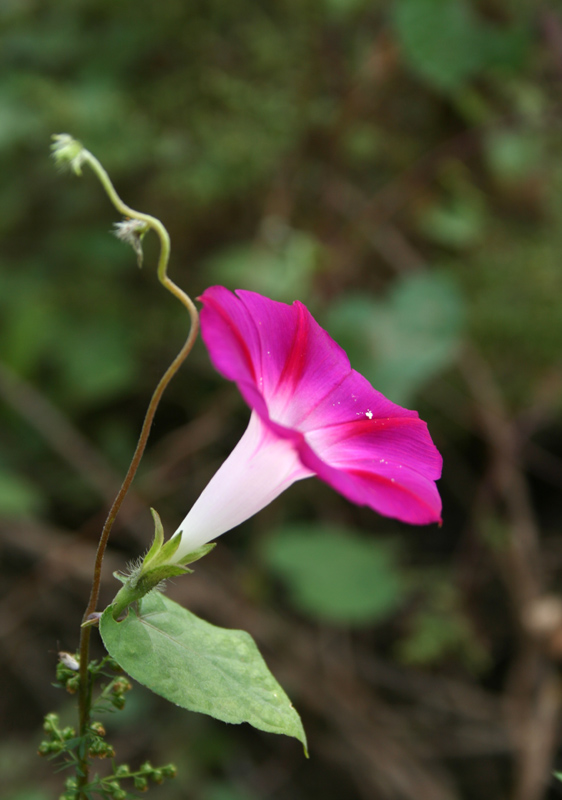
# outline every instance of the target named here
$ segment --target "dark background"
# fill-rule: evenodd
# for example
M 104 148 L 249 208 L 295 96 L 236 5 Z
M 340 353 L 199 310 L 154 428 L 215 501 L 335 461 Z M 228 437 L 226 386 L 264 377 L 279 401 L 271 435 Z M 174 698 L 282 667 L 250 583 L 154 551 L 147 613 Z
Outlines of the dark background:
M 58 649 L 74 650 L 88 593 L 96 538 L 129 460 L 152 388 L 182 342 L 188 325 L 180 306 L 159 287 L 155 275 L 156 241 L 146 240 L 144 269 L 139 273 L 133 252 L 108 234 L 117 217 L 89 170 L 80 178 L 58 174 L 48 157 L 49 135 L 69 131 L 104 161 L 125 201 L 164 220 L 173 240 L 171 275 L 194 297 L 213 283 L 259 291 L 281 301 L 301 299 L 348 352 L 353 364 L 394 401 L 419 410 L 444 456 L 443 527 L 411 528 L 352 506 L 315 479 L 297 484 L 262 513 L 225 537 L 191 576 L 171 585 L 169 594 L 213 623 L 249 630 L 303 717 L 312 755 L 306 762 L 296 741 L 226 724 L 170 706 L 137 686 L 125 711 L 106 722 L 122 758 L 134 766 L 144 759 L 178 762 L 179 778 L 154 792 L 154 798 L 202 800 L 535 800 L 562 796 L 557 780 L 561 694 L 562 446 L 562 13 L 559 3 L 506 0 L 209 0 L 203 1 L 3 0 L 0 6 L 0 545 L 1 784 L 6 800 L 50 800 L 59 796 L 61 779 L 36 757 L 42 714 L 55 708 L 70 722 L 76 700 L 51 686 Z M 148 506 L 156 506 L 170 535 L 244 429 L 249 413 L 233 387 L 215 374 L 200 342 L 161 403 L 141 475 L 114 531 L 104 575 L 103 602 L 109 602 L 119 586 L 110 574 L 147 548 L 152 531 Z

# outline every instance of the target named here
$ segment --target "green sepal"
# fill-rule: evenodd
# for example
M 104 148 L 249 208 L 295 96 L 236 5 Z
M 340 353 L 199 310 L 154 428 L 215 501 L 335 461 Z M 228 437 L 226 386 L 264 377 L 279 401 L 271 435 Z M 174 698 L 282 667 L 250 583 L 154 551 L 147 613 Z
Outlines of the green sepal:
M 215 542 L 211 542 L 203 545 L 182 558 L 182 563 L 185 565 L 193 563 L 198 560 L 202 558 L 215 548 L 217 543 Z M 178 536 L 178 544 L 181 539 L 181 536 Z
M 124 584 L 115 597 L 112 604 L 114 618 L 117 619 L 129 605 L 140 600 L 160 584 L 167 579 L 192 572 L 189 568 L 178 565 L 165 564 L 140 573 L 140 574 L 124 580 Z
M 155 534 L 152 546 L 146 555 L 143 561 L 143 569 L 171 562 L 177 551 L 181 542 L 181 533 L 173 536 L 169 541 L 164 544 L 164 532 L 161 520 L 156 510 L 151 508 L 151 512 L 155 523 Z M 216 545 L 216 543 L 208 543 L 198 548 L 181 559 L 181 564 L 185 566 L 198 560 L 210 552 Z
M 152 545 L 139 566 L 133 568 L 130 575 L 126 577 L 118 573 L 113 574 L 123 585 L 112 602 L 114 618 L 119 617 L 128 605 L 139 600 L 163 581 L 169 578 L 193 572 L 186 565 L 200 559 L 215 547 L 215 543 L 206 544 L 185 556 L 180 561 L 174 561 L 174 557 L 179 547 L 181 540 L 181 534 L 172 537 L 169 541 L 165 542 L 162 522 L 156 510 L 151 508 L 155 529 Z
M 155 524 L 155 530 L 154 539 L 152 544 L 144 559 L 144 563 L 147 564 L 155 556 L 162 546 L 164 541 L 164 531 L 160 516 L 155 509 L 151 508 L 150 510 Z
M 184 566 L 178 565 L 164 564 L 150 569 L 146 572 L 142 572 L 136 584 L 136 587 L 145 594 L 164 580 L 184 574 L 190 574 L 194 571 Z
M 161 547 L 161 549 L 155 558 L 157 564 L 170 562 L 178 549 L 182 537 L 177 537 L 173 537 Z

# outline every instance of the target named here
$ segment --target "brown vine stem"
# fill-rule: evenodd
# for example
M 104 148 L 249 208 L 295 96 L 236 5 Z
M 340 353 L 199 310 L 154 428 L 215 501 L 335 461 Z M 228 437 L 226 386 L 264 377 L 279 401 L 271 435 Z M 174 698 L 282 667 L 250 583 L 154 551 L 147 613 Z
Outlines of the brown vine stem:
M 166 229 L 158 219 L 130 208 L 119 197 L 106 171 L 98 160 L 89 151 L 82 149 L 80 153 L 80 163 L 89 165 L 100 181 L 114 206 L 125 217 L 145 223 L 143 232 L 152 228 L 160 239 L 160 254 L 157 270 L 158 278 L 164 287 L 169 291 L 183 304 L 190 316 L 190 329 L 185 343 L 158 383 L 151 398 L 144 420 L 138 442 L 129 467 L 120 489 L 110 509 L 101 533 L 96 556 L 90 597 L 84 616 L 80 639 L 80 670 L 79 715 L 80 735 L 85 736 L 89 724 L 92 688 L 88 669 L 91 626 L 87 624 L 96 610 L 99 595 L 103 558 L 112 527 L 134 478 L 144 452 L 157 407 L 166 388 L 192 349 L 199 330 L 199 318 L 197 310 L 191 298 L 168 277 L 167 273 L 170 251 L 170 240 Z M 85 800 L 84 790 L 89 778 L 89 756 L 85 751 L 81 755 L 79 769 L 79 800 Z

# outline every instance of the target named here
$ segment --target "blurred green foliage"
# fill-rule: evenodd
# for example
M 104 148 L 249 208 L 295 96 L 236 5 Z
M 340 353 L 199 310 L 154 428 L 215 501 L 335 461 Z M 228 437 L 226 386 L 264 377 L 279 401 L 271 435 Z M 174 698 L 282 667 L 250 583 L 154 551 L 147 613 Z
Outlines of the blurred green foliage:
M 208 263 L 209 275 L 212 281 L 230 286 L 244 287 L 290 303 L 295 298 L 310 295 L 315 276 L 321 263 L 322 252 L 319 242 L 311 235 L 301 231 L 291 230 L 282 219 L 271 217 L 264 220 L 260 239 L 257 243 L 233 246 L 220 251 Z
M 365 539 L 355 533 L 326 526 L 287 526 L 273 532 L 264 544 L 264 558 L 269 567 L 283 579 L 289 590 L 291 599 L 296 608 L 318 619 L 337 624 L 350 625 L 375 623 L 390 617 L 404 601 L 405 588 L 394 549 L 386 542 Z
M 474 6 L 467 0 L 402 0 L 394 4 L 394 23 L 398 39 L 407 62 L 420 78 L 439 90 L 452 91 L 461 89 L 472 79 L 487 71 L 495 69 L 503 73 L 518 72 L 525 65 L 531 41 L 528 15 L 522 11 L 507 24 L 501 26 L 495 25 L 480 17 Z
M 96 536 L 101 508 L 128 462 L 152 387 L 182 342 L 187 326 L 181 310 L 161 291 L 154 276 L 155 242 L 146 241 L 144 270 L 110 232 L 115 216 L 92 176 L 57 175 L 47 157 L 50 134 L 69 131 L 102 159 L 127 203 L 161 217 L 172 235 L 171 275 L 194 296 L 214 282 L 255 290 L 287 303 L 299 298 L 346 349 L 352 364 L 393 400 L 419 409 L 444 455 L 444 528 L 413 530 L 355 508 L 313 480 L 297 486 L 237 533 L 229 534 L 209 559 L 220 574 L 196 611 L 218 623 L 245 628 L 246 618 L 228 618 L 231 603 L 216 601 L 227 584 L 248 618 L 264 636 L 280 614 L 290 630 L 272 633 L 271 659 L 287 657 L 279 672 L 320 750 L 304 771 L 282 745 L 195 719 L 179 721 L 151 701 L 119 736 L 128 741 L 142 733 L 134 758 L 164 741 L 185 772 L 161 796 L 212 799 L 403 797 L 388 775 L 375 779 L 381 766 L 369 750 L 366 718 L 355 720 L 362 746 L 352 743 L 352 697 L 381 698 L 370 681 L 381 658 L 398 677 L 404 668 L 455 679 L 505 700 L 521 649 L 513 588 L 509 581 L 509 543 L 516 527 L 496 483 L 498 442 L 479 420 L 502 411 L 509 426 L 538 527 L 544 592 L 560 585 L 560 555 L 562 283 L 561 13 L 555 1 L 533 5 L 505 0 L 213 0 L 209 1 L 5 0 L 0 4 L 0 398 L 0 527 L 4 559 L 0 619 L 11 618 L 19 637 L 5 652 L 0 677 L 8 688 L 0 713 L 28 738 L 50 702 L 44 655 L 75 630 L 88 591 L 84 581 L 58 555 L 76 542 L 86 547 Z M 172 385 L 159 412 L 137 490 L 141 501 L 158 507 L 170 533 L 242 431 L 247 413 L 198 347 Z M 433 746 L 428 772 L 436 781 L 448 770 L 447 797 L 498 800 L 509 795 L 505 756 L 516 758 L 503 739 L 447 750 L 449 729 L 432 739 L 443 718 L 429 713 L 425 695 L 401 727 Z M 354 690 L 344 713 L 332 699 L 321 704 L 312 692 L 299 633 L 305 625 L 306 643 L 350 639 L 327 658 L 322 647 L 314 683 L 340 685 L 339 658 L 349 651 Z M 0 756 L 5 791 L 10 800 L 52 800 L 58 788 L 46 775 L 41 789 L 13 759 L 8 728 Z M 150 525 L 140 515 L 114 535 L 118 566 L 148 543 Z M 43 403 L 51 404 L 95 453 L 94 460 L 45 417 Z M 404 711 L 400 676 L 386 698 L 395 715 Z M 198 588 L 210 579 L 202 565 L 191 579 Z M 256 559 L 249 558 L 244 536 L 256 539 Z M 14 396 L 8 389 L 10 374 L 24 382 Z M 465 355 L 476 352 L 484 364 L 478 372 Z
M 462 604 L 462 598 L 458 590 L 445 572 L 426 570 L 413 577 L 413 586 L 417 585 L 419 594 L 416 609 L 409 619 L 406 634 L 396 647 L 397 658 L 406 663 L 426 666 L 448 659 L 458 659 L 469 669 L 478 672 L 489 666 L 488 654 Z
M 369 379 L 374 386 L 395 402 L 404 405 L 411 405 L 416 392 L 425 382 L 455 361 L 464 327 L 465 313 L 463 297 L 451 276 L 435 273 L 415 274 L 396 281 L 386 299 L 381 302 L 361 295 L 349 294 L 331 306 L 328 317 L 328 327 L 347 352 L 356 368 Z

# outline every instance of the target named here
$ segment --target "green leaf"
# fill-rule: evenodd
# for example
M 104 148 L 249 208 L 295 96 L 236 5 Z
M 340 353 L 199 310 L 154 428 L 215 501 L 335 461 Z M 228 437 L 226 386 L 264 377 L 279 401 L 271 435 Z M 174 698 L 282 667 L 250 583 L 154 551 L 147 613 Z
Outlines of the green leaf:
M 246 632 L 220 628 L 202 620 L 162 594 L 153 591 L 141 601 L 139 613 L 132 606 L 123 622 L 113 620 L 111 605 L 106 609 L 100 621 L 101 636 L 109 653 L 131 677 L 173 703 L 189 710 L 207 714 L 223 721 L 236 724 L 246 722 L 261 730 L 293 736 L 302 742 L 306 753 L 306 738 L 300 718 L 283 690 L 269 671 L 251 636 Z
M 418 225 L 422 233 L 430 239 L 449 248 L 461 250 L 475 246 L 481 242 L 485 233 L 488 220 L 486 204 L 482 195 L 479 191 L 461 171 L 457 171 L 456 165 L 451 165 L 452 169 L 444 177 L 447 191 L 441 200 L 422 210 L 418 218 Z
M 480 47 L 479 34 L 474 15 L 470 6 L 462 0 L 400 0 L 395 5 L 394 22 L 396 31 L 405 56 L 411 67 L 423 78 L 438 89 L 450 91 L 462 85 L 479 70 L 485 57 Z
M 492 25 L 479 18 L 467 0 L 397 0 L 394 7 L 394 27 L 405 57 L 410 66 L 420 77 L 437 89 L 448 92 L 452 92 L 461 88 L 470 80 L 488 69 L 510 71 L 522 68 L 529 49 L 529 20 L 522 18 L 504 26 Z
M 314 277 L 319 267 L 321 250 L 319 242 L 308 234 L 288 227 L 284 221 L 274 216 L 266 218 L 263 224 L 259 243 L 255 245 L 241 245 L 230 247 L 221 251 L 210 260 L 208 267 L 215 281 L 234 287 L 242 285 L 250 289 L 291 303 L 297 297 L 304 298 L 309 295 Z
M 408 405 L 416 391 L 433 376 L 453 362 L 456 357 L 465 318 L 464 302 L 455 282 L 448 275 L 428 272 L 409 276 L 396 282 L 386 301 L 378 302 L 364 295 L 358 296 L 349 295 L 329 312 L 327 327 L 347 352 L 354 368 L 363 374 L 380 391 L 399 404 Z
M 484 139 L 485 154 L 490 167 L 497 178 L 509 183 L 527 179 L 540 168 L 544 158 L 544 144 L 540 137 L 533 132 L 507 129 L 497 129 L 489 132 Z
M 394 550 L 385 542 L 365 538 L 345 530 L 311 525 L 281 528 L 265 543 L 264 556 L 268 565 L 286 584 L 292 601 L 298 609 L 329 622 L 343 624 L 369 624 L 386 618 L 398 608 L 404 598 L 405 586 L 400 574 Z

